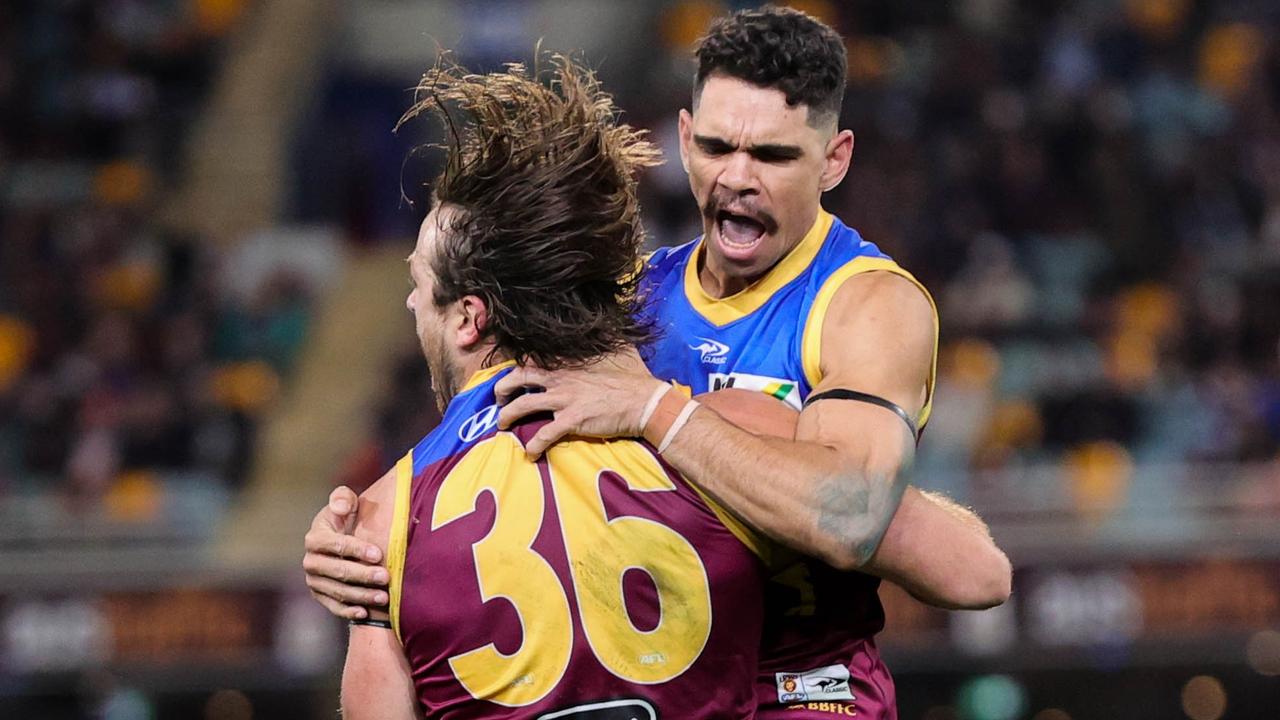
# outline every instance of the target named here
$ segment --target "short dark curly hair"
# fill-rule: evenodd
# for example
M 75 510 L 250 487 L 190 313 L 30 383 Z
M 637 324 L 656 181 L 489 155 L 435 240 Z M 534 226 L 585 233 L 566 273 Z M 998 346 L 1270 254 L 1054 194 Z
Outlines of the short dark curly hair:
M 644 138 L 644 132 L 620 123 L 611 97 L 601 89 L 594 73 L 562 55 L 554 55 L 546 71 L 529 73 L 521 64 L 509 64 L 506 71 L 478 76 L 444 59 L 419 83 L 415 105 L 400 119 L 400 125 L 426 110 L 438 118 L 446 133 L 444 167 L 433 183 L 433 202 L 456 205 L 461 211 L 444 231 L 430 264 L 434 277 L 433 302 L 440 307 L 470 294 L 484 299 L 489 319 L 485 331 L 495 344 L 494 353 L 549 369 L 584 362 L 626 345 L 647 343 L 652 333 L 641 317 L 637 288 L 645 235 L 638 212 L 637 171 L 659 163 L 660 152 Z
M 711 74 L 722 73 L 761 87 L 776 88 L 783 92 L 789 105 L 803 104 L 809 108 L 809 124 L 813 126 L 838 118 L 843 100 L 847 71 L 847 55 L 842 38 L 835 30 L 810 15 L 794 9 L 767 5 L 758 9 L 739 11 L 715 21 L 696 47 L 697 69 L 692 100 L 696 106 L 705 81 Z

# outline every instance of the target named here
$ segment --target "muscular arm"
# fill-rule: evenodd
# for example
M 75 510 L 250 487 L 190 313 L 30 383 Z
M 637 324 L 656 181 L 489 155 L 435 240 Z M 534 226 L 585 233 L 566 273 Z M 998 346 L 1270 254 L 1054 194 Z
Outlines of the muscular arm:
M 985 523 L 972 511 L 962 507 L 940 494 L 908 487 L 896 512 L 876 552 L 860 570 L 897 583 L 922 602 L 945 609 L 985 609 L 1003 603 L 1010 595 L 1011 571 L 1008 559 L 995 544 Z M 735 404 L 725 393 L 747 391 L 722 391 L 699 396 L 704 405 L 738 427 L 758 435 L 793 438 L 798 413 L 779 402 L 761 406 Z
M 342 717 L 346 720 L 417 720 L 421 718 L 407 661 L 395 636 L 390 630 L 375 627 L 353 626 L 350 633 L 347 655 L 343 673 L 341 696 Z
M 942 496 L 907 487 L 896 510 L 888 509 L 891 519 L 867 560 L 846 564 L 828 554 L 824 559 L 838 567 L 854 567 L 897 583 L 922 602 L 946 609 L 984 609 L 1001 604 L 1009 597 L 1011 577 L 1010 562 L 994 543 L 986 526 L 975 514 Z M 780 471 L 770 483 L 770 492 L 744 492 L 722 479 L 732 478 L 756 461 L 767 468 L 768 455 L 749 456 L 753 445 L 729 442 L 719 446 L 688 446 L 689 458 L 678 459 L 671 452 L 679 443 L 680 435 L 663 456 L 683 472 L 695 465 L 711 482 L 691 476 L 719 499 L 753 525 L 762 517 L 778 523 L 771 528 L 757 528 L 776 534 L 790 514 L 793 518 L 812 517 L 810 544 L 819 548 L 823 542 L 847 543 L 859 552 L 867 551 L 854 545 L 862 536 L 873 537 L 880 514 L 891 500 L 887 493 L 900 492 L 893 484 L 905 481 L 903 470 L 895 478 L 885 465 L 870 464 L 868 472 L 842 474 L 825 484 L 814 484 L 815 499 L 829 506 L 813 508 L 803 498 L 804 484 Z M 796 443 L 758 437 L 769 449 L 795 447 Z M 708 425 L 712 434 L 722 423 L 738 433 L 737 427 L 724 421 Z M 805 532 L 802 522 L 795 522 L 786 532 Z M 718 419 L 714 413 L 700 410 L 694 417 L 705 414 Z M 753 507 L 754 517 L 743 508 Z
M 344 720 L 416 720 L 420 717 L 410 670 L 402 648 L 394 632 L 388 629 L 370 626 L 351 626 L 342 684 L 341 703 Z M 394 468 L 360 496 L 354 535 L 362 541 L 378 547 L 385 556 L 394 505 L 395 473 Z M 384 620 L 387 614 L 373 609 L 369 616 Z
M 801 412 L 794 441 L 749 436 L 708 410 L 696 412 L 663 457 L 756 527 L 786 543 L 846 570 L 856 567 L 899 584 L 923 602 L 949 609 L 982 609 L 1003 603 L 1010 593 L 1011 571 L 1008 559 L 994 543 L 985 524 L 975 514 L 940 495 L 908 488 L 916 442 L 899 416 L 883 408 L 855 401 L 832 400 L 816 402 Z M 899 276 L 876 273 L 852 278 L 834 296 L 823 330 L 821 360 L 822 380 L 813 392 L 834 388 L 853 389 L 884 397 L 917 417 L 926 399 L 925 387 L 932 370 L 935 324 L 932 307 L 916 287 Z
M 899 584 L 921 602 L 947 609 L 985 609 L 1001 604 L 1008 599 L 1011 588 L 1011 567 L 1009 561 L 993 540 L 985 523 L 975 513 L 938 494 L 908 487 L 900 506 L 876 552 L 862 570 Z
M 843 570 L 861 567 L 874 555 L 910 480 L 915 442 L 903 421 L 889 410 L 864 403 L 834 400 L 817 402 L 801 411 L 794 441 L 750 436 L 710 412 L 696 412 L 663 455 L 665 459 L 759 529 L 778 540 Z M 822 329 L 821 380 L 814 393 L 833 388 L 847 388 L 882 396 L 916 415 L 923 406 L 934 346 L 934 319 L 931 304 L 912 283 L 895 275 L 872 273 L 853 277 L 834 295 Z
M 861 566 L 873 555 L 898 505 L 909 478 L 913 441 L 899 419 L 898 427 L 863 417 L 871 425 L 883 425 L 887 444 L 861 451 L 853 442 L 831 441 L 813 432 L 797 434 L 797 440 L 758 437 L 739 429 L 713 412 L 699 409 L 663 454 L 664 459 L 753 526 L 777 540 L 844 570 Z M 863 414 L 863 408 L 839 408 L 826 414 L 856 417 Z

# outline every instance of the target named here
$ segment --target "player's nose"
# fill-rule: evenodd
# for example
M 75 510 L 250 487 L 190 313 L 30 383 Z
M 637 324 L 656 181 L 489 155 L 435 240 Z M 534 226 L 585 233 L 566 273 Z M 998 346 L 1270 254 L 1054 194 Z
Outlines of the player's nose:
M 718 179 L 719 184 L 735 193 L 742 193 L 757 190 L 753 161 L 747 153 L 741 152 L 734 152 L 727 158 L 726 163 Z

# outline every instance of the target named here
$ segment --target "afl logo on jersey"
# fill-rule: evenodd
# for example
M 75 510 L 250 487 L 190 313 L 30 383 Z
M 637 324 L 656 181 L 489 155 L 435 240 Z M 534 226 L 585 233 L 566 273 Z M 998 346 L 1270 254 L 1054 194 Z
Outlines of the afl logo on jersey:
M 495 404 L 487 407 L 474 414 L 462 423 L 458 431 L 459 439 L 464 442 L 471 442 L 479 438 L 497 425 L 499 406 Z
M 730 347 L 714 340 L 698 337 L 701 342 L 696 345 L 690 345 L 689 349 L 701 352 L 701 361 L 705 363 L 716 364 L 722 364 L 726 362 L 726 355 L 731 351 Z

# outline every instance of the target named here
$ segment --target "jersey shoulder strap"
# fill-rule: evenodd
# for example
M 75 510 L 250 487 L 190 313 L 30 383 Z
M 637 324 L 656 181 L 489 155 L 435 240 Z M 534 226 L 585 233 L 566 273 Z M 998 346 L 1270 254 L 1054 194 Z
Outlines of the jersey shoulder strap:
M 386 556 L 389 578 L 389 611 L 392 627 L 398 639 L 403 641 L 400 628 L 400 609 L 403 590 L 403 578 L 407 549 L 407 540 L 410 510 L 410 500 L 413 475 L 413 454 L 412 450 L 397 462 L 395 469 L 395 488 L 390 531 Z
M 926 425 L 931 413 L 937 366 L 939 325 L 936 303 L 926 288 L 910 273 L 889 258 L 881 256 L 858 256 L 841 265 L 824 280 L 817 293 L 806 318 L 801 341 L 802 368 L 810 388 L 817 388 L 822 379 L 821 365 L 822 359 L 822 331 L 830 304 L 839 289 L 852 277 L 874 271 L 888 272 L 904 278 L 917 287 L 924 295 L 933 311 L 934 327 L 934 345 L 929 375 L 926 380 L 925 391 L 925 402 L 915 423 L 921 430 Z

